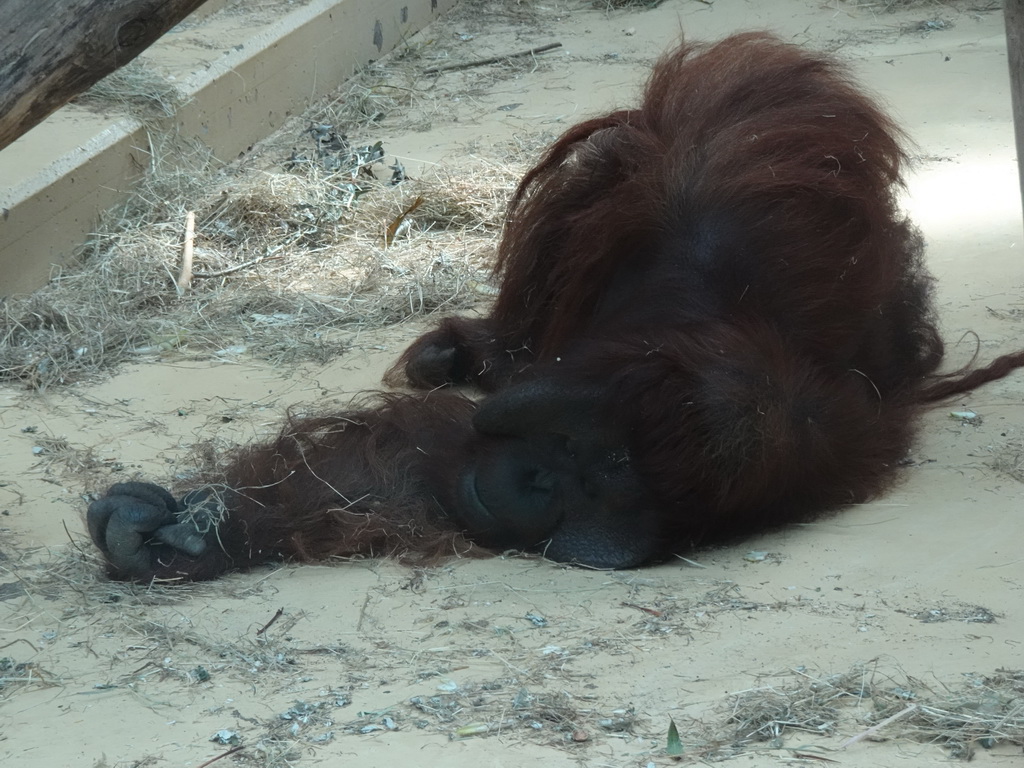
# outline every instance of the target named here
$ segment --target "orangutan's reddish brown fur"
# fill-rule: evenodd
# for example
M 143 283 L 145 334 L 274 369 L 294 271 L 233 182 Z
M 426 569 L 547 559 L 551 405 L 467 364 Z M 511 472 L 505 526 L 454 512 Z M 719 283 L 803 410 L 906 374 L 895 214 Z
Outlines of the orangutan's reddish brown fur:
M 639 107 L 584 121 L 563 135 L 524 178 L 510 204 L 497 264 L 501 287 L 496 304 L 484 319 L 451 318 L 413 344 L 389 375 L 423 389 L 468 382 L 492 394 L 478 405 L 456 394 L 388 395 L 362 411 L 290 423 L 273 444 L 244 450 L 220 482 L 226 514 L 216 529 L 216 543 L 197 556 L 151 538 L 152 565 L 137 565 L 134 529 L 144 529 L 136 489 L 115 487 L 89 516 L 93 534 L 119 576 L 199 579 L 271 559 L 315 560 L 334 555 L 412 552 L 429 556 L 466 549 L 459 522 L 500 509 L 521 468 L 536 469 L 521 453 L 509 458 L 508 489 L 501 461 L 509 446 L 533 446 L 562 458 L 549 433 L 569 436 L 564 455 L 574 462 L 588 446 L 600 465 L 587 487 L 616 476 L 632 494 L 615 513 L 654 510 L 636 524 L 642 545 L 616 560 L 616 543 L 630 539 L 621 517 L 607 516 L 610 533 L 594 542 L 586 538 L 603 524 L 587 504 L 553 511 L 571 533 L 544 532 L 546 544 L 497 539 L 487 543 L 541 550 L 559 559 L 616 567 L 663 555 L 675 547 L 778 525 L 875 496 L 890 484 L 910 445 L 921 408 L 999 377 L 1024 364 L 1022 352 L 958 376 L 938 376 L 943 349 L 935 324 L 919 234 L 896 207 L 904 158 L 900 132 L 831 60 L 759 34 L 745 34 L 711 46 L 683 46 L 656 65 Z M 473 475 L 469 502 L 459 500 L 459 468 L 474 462 L 490 474 Z M 524 492 L 548 493 L 544 478 Z M 593 497 L 602 504 L 618 486 Z
M 151 570 L 127 572 L 112 563 L 109 571 L 115 578 L 193 580 L 211 579 L 229 570 L 281 559 L 316 561 L 334 556 L 371 555 L 396 555 L 431 560 L 450 554 L 479 554 L 479 550 L 446 525 L 438 504 L 424 488 L 422 474 L 438 472 L 428 459 L 431 454 L 446 462 L 461 436 L 469 437 L 472 402 L 448 393 L 427 399 L 404 395 L 387 395 L 375 400 L 374 406 L 340 415 L 290 420 L 273 442 L 241 449 L 231 459 L 227 473 L 211 475 L 207 487 L 227 511 L 216 530 L 217 543 L 195 558 L 158 543 Z

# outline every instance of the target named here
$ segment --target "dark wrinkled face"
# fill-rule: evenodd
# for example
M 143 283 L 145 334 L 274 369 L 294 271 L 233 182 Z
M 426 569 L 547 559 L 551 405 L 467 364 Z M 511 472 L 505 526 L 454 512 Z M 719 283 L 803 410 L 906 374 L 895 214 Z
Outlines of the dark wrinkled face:
M 483 402 L 473 422 L 478 435 L 470 445 L 470 454 L 457 479 L 453 515 L 476 542 L 494 548 L 514 548 L 543 553 L 549 559 L 601 568 L 623 568 L 638 565 L 663 552 L 657 514 L 630 462 L 624 439 L 600 420 L 595 393 L 565 390 L 560 383 L 537 379 L 497 393 Z

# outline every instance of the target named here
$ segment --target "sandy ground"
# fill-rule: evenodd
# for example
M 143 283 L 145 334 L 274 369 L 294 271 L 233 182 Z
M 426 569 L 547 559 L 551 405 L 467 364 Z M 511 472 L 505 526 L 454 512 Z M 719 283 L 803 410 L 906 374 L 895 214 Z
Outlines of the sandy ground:
M 193 446 L 202 440 L 247 441 L 269 433 L 291 403 L 344 404 L 351 393 L 376 385 L 386 364 L 423 326 L 354 335 L 352 352 L 328 365 L 275 370 L 263 364 L 173 357 L 124 369 L 105 381 L 34 394 L 12 387 L 0 389 L 0 760 L 3 766 L 165 766 L 246 765 L 645 766 L 730 758 L 744 765 L 932 765 L 963 754 L 943 747 L 935 730 L 912 739 L 916 715 L 963 690 L 976 690 L 971 712 L 1021 712 L 1024 695 L 1024 523 L 1019 465 L 1024 454 L 1024 375 L 990 385 L 961 404 L 978 415 L 967 422 L 942 409 L 929 415 L 902 486 L 884 498 L 821 521 L 643 570 L 611 573 L 566 568 L 535 559 L 458 560 L 423 572 L 380 560 L 266 569 L 195 587 L 148 590 L 103 582 L 83 530 L 83 492 L 135 474 L 167 481 L 191 468 Z M 523 2 L 521 15 L 460 22 L 468 59 L 560 40 L 565 47 L 542 58 L 535 69 L 487 87 L 483 70 L 444 76 L 482 79 L 476 95 L 423 118 L 425 130 L 389 133 L 382 138 L 411 171 L 518 137 L 543 137 L 603 108 L 630 102 L 649 62 L 682 32 L 710 39 L 741 29 L 769 28 L 801 44 L 834 50 L 887 102 L 918 145 L 906 203 L 927 236 L 945 332 L 952 342 L 973 329 L 986 357 L 1024 345 L 1022 233 L 1001 12 L 983 3 L 916 3 L 893 14 L 865 4 L 800 0 L 669 0 L 655 9 L 606 12 L 579 4 Z M 1021 746 L 974 744 L 977 764 L 1022 765 Z M 870 737 L 842 749 L 880 707 L 896 712 L 917 707 Z M 678 728 L 683 757 L 666 756 L 670 718 Z M 992 692 L 999 669 L 1010 686 L 1010 704 Z M 953 347 L 951 361 L 968 359 L 972 346 Z M 454 33 L 440 25 L 422 36 Z

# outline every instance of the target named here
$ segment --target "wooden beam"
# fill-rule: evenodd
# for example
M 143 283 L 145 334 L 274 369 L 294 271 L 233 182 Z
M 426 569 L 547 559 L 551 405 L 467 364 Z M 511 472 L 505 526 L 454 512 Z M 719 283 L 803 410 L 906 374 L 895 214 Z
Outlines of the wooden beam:
M 131 60 L 206 0 L 0 0 L 0 150 L 58 108 L 108 74 Z
M 1024 205 L 1024 0 L 1004 0 L 1004 12 L 1011 91 L 1012 108 L 1015 132 L 1017 161 L 1022 200 Z

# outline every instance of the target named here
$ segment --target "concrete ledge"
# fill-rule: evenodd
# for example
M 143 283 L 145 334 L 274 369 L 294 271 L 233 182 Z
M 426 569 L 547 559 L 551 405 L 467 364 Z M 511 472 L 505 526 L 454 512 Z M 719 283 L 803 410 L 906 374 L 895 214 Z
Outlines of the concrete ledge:
M 244 4 L 231 5 L 213 13 L 194 14 L 145 52 L 140 59 L 169 77 L 188 99 L 174 116 L 159 122 L 159 128 L 202 141 L 220 160 L 229 161 L 278 128 L 286 117 L 301 111 L 312 101 L 337 88 L 359 68 L 381 56 L 456 4 L 456 0 L 314 0 L 248 11 Z M 101 213 L 124 201 L 150 162 L 146 128 L 133 117 L 104 117 L 82 107 L 68 105 L 0 152 L 0 296 L 30 291 L 46 283 L 55 265 L 64 264 L 94 229 Z

